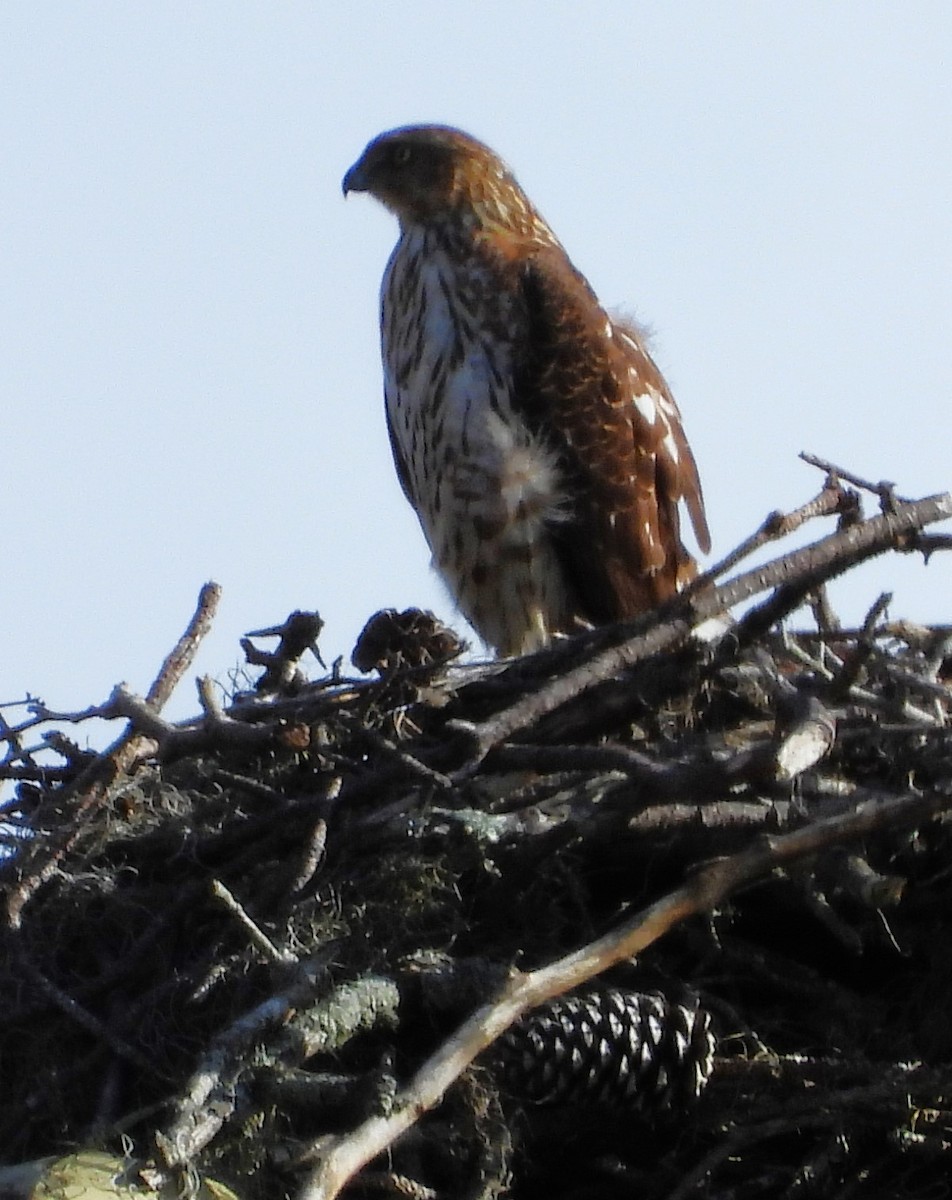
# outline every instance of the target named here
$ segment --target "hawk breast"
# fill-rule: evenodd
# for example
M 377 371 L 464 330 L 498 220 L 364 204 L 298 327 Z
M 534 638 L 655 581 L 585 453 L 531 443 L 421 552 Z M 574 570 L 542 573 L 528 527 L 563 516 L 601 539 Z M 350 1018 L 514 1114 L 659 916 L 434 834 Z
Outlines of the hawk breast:
M 515 288 L 501 286 L 491 264 L 452 252 L 432 228 L 405 231 L 392 256 L 383 280 L 381 312 L 386 407 L 392 445 L 403 488 L 417 512 L 437 567 L 466 617 L 485 640 L 503 653 L 521 653 L 537 648 L 570 622 L 572 606 L 551 539 L 551 527 L 565 518 L 567 504 L 557 453 L 519 416 L 513 392 L 515 347 L 525 339 L 528 318 Z

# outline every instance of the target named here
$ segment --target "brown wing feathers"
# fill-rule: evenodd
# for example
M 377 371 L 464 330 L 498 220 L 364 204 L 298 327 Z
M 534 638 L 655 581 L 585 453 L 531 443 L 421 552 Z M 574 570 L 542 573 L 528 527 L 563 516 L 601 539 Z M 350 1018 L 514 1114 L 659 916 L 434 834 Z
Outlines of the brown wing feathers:
M 583 278 L 558 246 L 536 252 L 524 269 L 523 286 L 529 318 L 528 345 L 516 392 L 528 420 L 557 442 L 570 478 L 571 516 L 555 533 L 563 546 L 562 564 L 573 579 L 588 620 L 603 621 L 633 615 L 673 593 L 692 563 L 679 538 L 678 500 L 688 500 L 700 545 L 708 539 L 696 469 L 681 428 L 676 407 L 637 332 L 609 319 Z

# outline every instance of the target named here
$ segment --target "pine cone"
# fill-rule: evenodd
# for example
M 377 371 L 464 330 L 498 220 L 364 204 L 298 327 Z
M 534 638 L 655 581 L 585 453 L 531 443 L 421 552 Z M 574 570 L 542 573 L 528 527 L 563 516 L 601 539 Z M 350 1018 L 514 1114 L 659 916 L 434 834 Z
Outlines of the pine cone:
M 413 609 L 398 612 L 393 609 L 384 609 L 370 618 L 359 636 L 351 657 L 353 663 L 358 670 L 368 672 L 375 669 L 384 674 L 398 669 L 442 665 L 462 653 L 467 646 L 457 635 L 428 611 Z
M 496 1055 L 507 1087 L 518 1097 L 539 1104 L 573 1103 L 592 1100 L 652 1112 L 682 1109 L 698 1098 L 712 1070 L 714 1038 L 710 1028 L 710 1017 L 695 998 L 676 1003 L 657 992 L 642 993 L 610 988 L 597 991 L 559 998 L 528 1015 L 499 1039 Z

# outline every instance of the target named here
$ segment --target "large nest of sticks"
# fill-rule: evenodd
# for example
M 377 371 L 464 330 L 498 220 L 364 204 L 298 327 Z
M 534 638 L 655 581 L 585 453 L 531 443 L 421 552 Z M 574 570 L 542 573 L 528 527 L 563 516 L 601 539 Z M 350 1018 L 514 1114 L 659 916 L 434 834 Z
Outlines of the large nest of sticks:
M 379 613 L 353 652 L 358 674 L 306 679 L 299 663 L 321 630 L 317 614 L 302 613 L 244 646 L 258 685 L 222 704 L 206 682 L 197 719 L 172 725 L 159 712 L 213 615 L 217 589 L 206 587 L 195 617 L 144 699 L 121 689 L 86 713 L 7 712 L 0 777 L 18 784 L 4 815 L 0 981 L 0 1195 L 80 1195 L 94 1173 L 99 1194 L 236 1193 L 244 1200 L 371 1193 L 453 1198 L 949 1196 L 952 1186 L 952 936 L 951 630 L 888 620 L 877 601 L 860 629 L 839 628 L 823 584 L 877 553 L 948 550 L 949 539 L 923 530 L 952 513 L 950 496 L 909 502 L 879 487 L 880 512 L 864 517 L 858 494 L 830 476 L 820 496 L 794 514 L 770 517 L 756 535 L 669 605 L 626 626 L 593 630 L 523 660 L 463 662 L 457 638 L 425 613 Z M 818 516 L 837 520 L 833 533 L 745 571 L 740 558 Z M 120 718 L 126 731 L 102 754 L 81 753 L 63 731 L 65 719 Z

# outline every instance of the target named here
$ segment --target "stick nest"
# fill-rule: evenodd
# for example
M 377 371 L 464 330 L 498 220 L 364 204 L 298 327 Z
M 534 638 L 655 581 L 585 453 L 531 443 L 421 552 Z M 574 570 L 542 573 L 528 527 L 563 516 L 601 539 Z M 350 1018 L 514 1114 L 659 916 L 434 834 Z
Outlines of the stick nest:
M 202 680 L 200 716 L 172 725 L 160 713 L 215 611 L 217 588 L 204 588 L 196 615 L 145 698 L 118 687 L 105 704 L 65 715 L 31 699 L 19 722 L 11 705 L 0 727 L 0 775 L 18 790 L 5 810 L 0 970 L 0 1145 L 8 1165 L 87 1148 L 124 1156 L 143 1188 L 223 1180 L 245 1200 L 286 1195 L 312 1200 L 347 1192 L 457 1198 L 948 1196 L 952 1131 L 952 937 L 952 828 L 947 814 L 952 783 L 952 630 L 887 619 L 882 597 L 859 629 L 840 628 L 823 585 L 876 553 L 948 550 L 947 539 L 923 530 L 952 512 L 949 496 L 909 502 L 874 484 L 880 510 L 868 518 L 838 471 L 802 510 L 768 518 L 754 536 L 667 606 L 626 626 L 592 630 L 521 661 L 461 662 L 459 640 L 427 613 L 378 613 L 352 655 L 363 676 L 333 670 L 309 682 L 300 664 L 321 630 L 317 614 L 299 613 L 243 643 L 258 683 L 223 704 Z M 659 1114 L 599 1102 L 536 1106 L 506 1087 L 494 1059 L 498 1036 L 540 1006 L 594 984 L 703 1006 L 718 1037 L 713 1072 L 696 1105 Z M 746 555 L 823 516 L 837 521 L 829 535 L 737 574 Z M 96 717 L 123 720 L 124 733 L 100 755 L 80 751 L 63 727 Z

